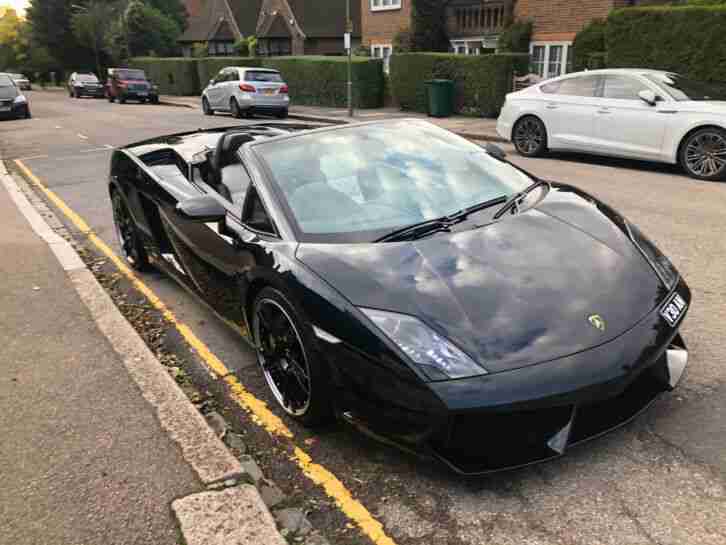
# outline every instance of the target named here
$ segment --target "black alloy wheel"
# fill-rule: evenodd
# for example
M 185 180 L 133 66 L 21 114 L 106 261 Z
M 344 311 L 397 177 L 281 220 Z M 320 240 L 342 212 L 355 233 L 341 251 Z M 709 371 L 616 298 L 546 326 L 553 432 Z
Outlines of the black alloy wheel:
M 547 150 L 547 136 L 546 129 L 543 123 L 539 118 L 532 116 L 526 116 L 518 121 L 514 126 L 512 139 L 516 149 L 522 155 L 529 157 L 541 156 Z
M 710 181 L 726 179 L 726 131 L 716 128 L 704 128 L 690 135 L 681 147 L 681 156 L 680 161 L 682 166 L 689 176 L 698 179 Z
M 212 110 L 207 98 L 203 96 L 202 104 L 202 108 L 204 115 L 206 115 L 210 116 L 214 114 L 214 111 Z
M 326 377 L 321 364 L 311 357 L 314 351 L 309 350 L 311 333 L 301 325 L 305 323 L 288 299 L 279 291 L 268 287 L 263 289 L 256 298 L 253 307 L 252 325 L 254 342 L 257 349 L 258 361 L 267 384 L 276 401 L 285 412 L 308 426 L 319 424 L 327 420 L 331 413 L 326 386 Z
M 136 227 L 125 203 L 118 191 L 114 191 L 112 198 L 112 203 L 114 223 L 116 233 L 119 245 L 123 256 L 129 265 L 135 269 L 141 271 L 145 271 L 150 269 L 148 257 L 141 241 Z
M 240 109 L 236 99 L 232 98 L 230 102 L 230 109 L 231 113 L 234 118 L 240 118 L 242 117 L 242 113 Z

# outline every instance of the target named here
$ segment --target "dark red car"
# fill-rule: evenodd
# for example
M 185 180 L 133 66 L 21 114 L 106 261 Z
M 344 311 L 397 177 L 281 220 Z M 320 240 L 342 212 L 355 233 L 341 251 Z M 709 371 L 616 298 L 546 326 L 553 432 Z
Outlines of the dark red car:
M 136 100 L 143 103 L 148 101 L 155 104 L 159 103 L 158 91 L 157 87 L 147 78 L 143 70 L 138 69 L 120 68 L 110 68 L 108 71 L 108 77 L 106 87 L 106 93 L 110 102 L 114 102 L 117 99 L 122 104 L 129 100 Z

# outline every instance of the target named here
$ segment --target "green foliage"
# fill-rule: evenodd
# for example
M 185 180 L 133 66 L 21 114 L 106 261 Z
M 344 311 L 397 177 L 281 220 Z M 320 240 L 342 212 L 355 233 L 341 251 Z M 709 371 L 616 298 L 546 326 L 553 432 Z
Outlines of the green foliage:
M 149 55 L 151 51 L 160 56 L 167 56 L 175 54 L 178 48 L 177 40 L 182 31 L 174 20 L 157 9 L 139 0 L 132 0 L 125 9 L 124 16 L 128 50 L 132 56 L 138 56 Z
M 511 89 L 515 66 L 527 64 L 529 55 L 519 54 L 502 54 L 471 56 L 435 53 L 410 53 L 391 56 L 391 84 L 394 97 L 402 109 L 426 113 L 428 109 L 425 81 L 436 78 L 454 80 L 456 100 L 455 109 L 458 113 L 481 116 L 497 116 L 504 102 L 505 96 Z
M 207 44 L 203 42 L 194 43 L 192 47 L 192 57 L 200 59 L 204 58 L 208 56 L 208 49 L 209 49 Z
M 587 68 L 592 69 L 596 67 L 590 66 L 591 55 L 599 53 L 602 55 L 606 51 L 605 46 L 605 35 L 607 27 L 607 23 L 603 20 L 593 20 L 580 31 L 576 36 L 573 43 L 574 58 L 573 65 L 575 71 L 580 71 Z M 595 56 L 596 62 L 598 68 L 600 62 L 605 60 L 603 56 Z
M 528 53 L 534 24 L 530 21 L 523 21 L 517 21 L 511 24 L 504 30 L 500 34 L 497 45 L 499 51 L 503 52 L 522 53 Z
M 187 26 L 187 21 L 188 15 L 184 3 L 180 0 L 146 0 L 147 4 L 172 19 L 177 25 L 182 32 Z
M 208 57 L 197 61 L 197 71 L 199 83 L 203 89 L 213 77 L 222 69 L 229 66 L 252 67 L 261 67 L 261 58 L 239 57 Z
M 410 50 L 415 51 L 448 51 L 450 43 L 446 31 L 446 10 L 449 0 L 411 0 L 412 4 Z
M 347 103 L 347 57 L 302 56 L 300 57 L 275 57 L 262 59 L 262 66 L 279 70 L 290 87 L 290 96 L 293 104 L 338 107 L 344 107 Z M 352 76 L 354 96 L 354 105 L 358 108 L 374 108 L 383 106 L 383 81 L 382 60 L 354 56 L 352 64 Z
M 22 28 L 24 24 L 22 20 L 18 17 L 16 11 L 8 7 L 0 20 L 0 66 L 7 70 L 7 67 L 17 67 L 22 65 L 18 56 L 20 52 L 21 45 L 20 41 Z
M 249 36 L 241 38 L 235 42 L 234 47 L 237 54 L 241 57 L 254 57 L 256 52 L 257 40 L 255 36 Z
M 102 77 L 101 58 L 101 53 L 107 50 L 107 41 L 110 35 L 110 28 L 116 13 L 115 5 L 96 1 L 88 2 L 81 10 L 78 6 L 71 17 L 71 27 L 74 35 L 80 44 L 92 50 L 96 61 L 96 67 L 99 77 Z
M 139 57 L 130 59 L 128 64 L 130 68 L 143 69 L 148 77 L 158 86 L 160 94 L 183 95 L 191 96 L 200 94 L 200 86 L 197 69 L 197 59 L 189 58 L 159 58 Z
M 726 42 L 723 38 L 726 25 L 726 5 L 708 6 L 667 6 L 623 9 L 612 12 L 608 18 L 606 36 L 608 66 L 654 68 L 678 72 L 693 78 L 711 81 L 726 81 Z
M 80 45 L 72 32 L 71 23 L 72 7 L 79 0 L 30 0 L 26 13 L 26 18 L 31 28 L 31 48 L 42 48 L 51 53 L 60 66 L 93 65 L 93 54 L 91 50 Z
M 591 53 L 588 55 L 586 68 L 590 70 L 602 69 L 607 67 L 607 53 L 603 52 L 597 52 L 595 53 Z

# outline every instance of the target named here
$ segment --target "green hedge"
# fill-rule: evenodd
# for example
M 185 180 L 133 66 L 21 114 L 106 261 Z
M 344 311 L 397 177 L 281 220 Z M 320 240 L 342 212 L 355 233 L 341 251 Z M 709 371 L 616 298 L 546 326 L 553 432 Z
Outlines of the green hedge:
M 261 59 L 257 57 L 207 57 L 197 59 L 197 65 L 198 79 L 202 89 L 206 87 L 209 81 L 223 68 L 229 66 L 252 67 L 260 67 L 262 64 Z
M 574 57 L 573 61 L 574 71 L 580 71 L 587 69 L 601 68 L 604 66 L 591 66 L 591 60 L 593 55 L 603 54 L 605 50 L 605 36 L 607 24 L 604 20 L 593 20 L 580 31 L 576 36 L 573 42 L 573 51 Z
M 710 81 L 726 81 L 726 41 L 723 36 L 726 25 L 726 5 L 709 6 L 670 6 L 620 9 L 612 12 L 608 18 L 606 35 L 607 51 L 607 64 L 611 67 L 636 67 L 653 68 L 679 72 L 694 78 Z
M 263 58 L 263 67 L 278 69 L 290 87 L 291 104 L 335 107 L 344 107 L 347 103 L 347 57 L 298 56 L 288 56 L 267 58 Z M 384 82 L 381 60 L 364 57 L 354 57 L 352 65 L 352 77 L 354 93 L 354 103 L 357 108 L 375 108 L 383 106 Z
M 139 57 L 129 60 L 129 67 L 143 69 L 148 77 L 159 86 L 160 94 L 181 95 L 199 95 L 200 86 L 197 71 L 197 59 L 187 58 L 161 58 Z
M 527 66 L 529 56 L 525 54 L 500 54 L 472 56 L 438 53 L 408 53 L 393 55 L 391 59 L 391 84 L 394 97 L 402 109 L 426 113 L 428 109 L 425 81 L 434 78 L 451 79 L 455 81 L 456 91 L 455 111 L 462 114 L 492 117 L 498 115 L 507 94 L 512 88 L 513 73 Z

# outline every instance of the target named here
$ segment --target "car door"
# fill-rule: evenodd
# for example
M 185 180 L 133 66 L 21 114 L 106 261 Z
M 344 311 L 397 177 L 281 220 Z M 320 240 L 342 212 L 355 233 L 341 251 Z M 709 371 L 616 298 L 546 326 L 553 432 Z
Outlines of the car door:
M 226 108 L 230 108 L 230 100 L 235 94 L 238 89 L 240 81 L 240 74 L 238 69 L 234 68 L 229 68 L 227 73 L 226 80 L 224 86 L 224 105 Z
M 207 97 L 212 108 L 217 109 L 221 108 L 223 104 L 222 95 L 223 95 L 223 91 L 222 87 L 224 84 L 226 76 L 226 70 L 222 69 L 213 79 L 211 84 L 207 90 Z
M 662 155 L 662 146 L 669 118 L 667 104 L 661 101 L 652 106 L 637 96 L 640 91 L 651 90 L 658 96 L 658 91 L 636 76 L 621 74 L 608 74 L 603 77 L 600 103 L 595 120 L 596 140 L 595 144 L 599 151 L 611 155 L 648 159 L 660 159 Z
M 600 75 L 579 75 L 560 79 L 541 85 L 542 97 L 542 103 L 540 111 L 547 130 L 549 148 L 554 149 L 576 150 L 589 151 L 595 138 L 594 121 L 599 104 L 597 94 L 600 83 Z

